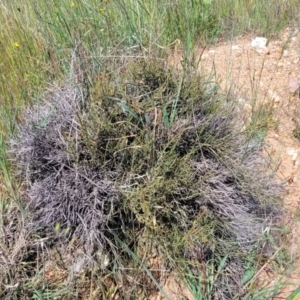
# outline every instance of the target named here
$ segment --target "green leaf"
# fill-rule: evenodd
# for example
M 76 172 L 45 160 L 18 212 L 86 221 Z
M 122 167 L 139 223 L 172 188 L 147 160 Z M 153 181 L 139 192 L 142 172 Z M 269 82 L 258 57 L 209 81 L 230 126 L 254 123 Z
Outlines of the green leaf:
M 53 115 L 54 109 L 51 109 L 50 111 L 41 122 L 40 124 L 36 124 L 35 127 L 39 129 L 43 129 L 48 123 L 49 120 L 52 115 Z
M 220 271 L 223 270 L 226 265 L 226 261 L 228 256 L 225 256 L 221 261 L 218 267 L 218 269 L 217 273 L 218 273 L 222 272 Z
M 34 291 L 33 299 L 38 300 L 44 300 L 44 298 L 42 294 L 37 290 Z
M 125 103 L 120 101 L 119 103 L 118 101 L 118 104 L 124 111 L 128 113 L 135 118 L 140 121 L 141 121 L 140 117 Z
M 288 296 L 287 300 L 295 300 L 300 299 L 300 284 L 297 289 Z
M 255 270 L 252 268 L 251 268 L 247 270 L 243 277 L 241 282 L 242 282 L 243 285 L 250 281 L 253 277 L 255 273 Z
M 169 128 L 170 126 L 170 122 L 168 114 L 165 106 L 162 108 L 163 120 L 165 127 Z

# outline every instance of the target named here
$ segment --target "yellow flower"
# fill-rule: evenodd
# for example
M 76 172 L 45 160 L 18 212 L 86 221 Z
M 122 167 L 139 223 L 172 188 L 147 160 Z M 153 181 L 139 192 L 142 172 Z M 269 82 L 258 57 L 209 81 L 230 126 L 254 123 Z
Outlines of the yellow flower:
M 71 7 L 75 7 L 76 6 L 74 2 L 72 2 L 71 5 Z
M 13 43 L 14 47 L 19 48 L 20 46 L 18 42 L 14 42 L 14 45 Z
M 99 12 L 102 13 L 104 13 L 105 9 L 103 8 L 99 8 Z

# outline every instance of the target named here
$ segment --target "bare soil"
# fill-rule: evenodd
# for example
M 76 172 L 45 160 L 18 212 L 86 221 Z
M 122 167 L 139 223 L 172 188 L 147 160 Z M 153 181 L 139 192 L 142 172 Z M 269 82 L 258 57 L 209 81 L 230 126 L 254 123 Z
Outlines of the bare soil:
M 300 123 L 300 103 L 298 86 L 300 73 L 300 32 L 296 29 L 286 28 L 277 39 L 268 41 L 266 47 L 258 48 L 251 47 L 251 41 L 256 37 L 252 35 L 241 36 L 230 42 L 223 42 L 206 49 L 199 49 L 196 57 L 201 57 L 200 72 L 214 75 L 225 92 L 233 92 L 238 98 L 244 109 L 245 117 L 251 118 L 253 104 L 273 105 L 273 127 L 267 134 L 264 152 L 272 161 L 271 168 L 276 171 L 278 178 L 285 183 L 285 190 L 282 201 L 287 212 L 287 222 L 291 228 L 291 234 L 287 236 L 288 250 L 288 256 L 291 261 L 291 265 L 282 277 L 266 263 L 260 275 L 269 285 L 274 284 L 281 277 L 287 284 L 276 299 L 286 299 L 289 294 L 300 285 L 300 269 L 299 250 L 300 242 L 298 238 L 300 230 L 300 139 L 295 136 L 295 130 Z M 172 58 L 172 62 L 176 64 L 182 59 L 180 52 L 175 49 L 175 53 Z

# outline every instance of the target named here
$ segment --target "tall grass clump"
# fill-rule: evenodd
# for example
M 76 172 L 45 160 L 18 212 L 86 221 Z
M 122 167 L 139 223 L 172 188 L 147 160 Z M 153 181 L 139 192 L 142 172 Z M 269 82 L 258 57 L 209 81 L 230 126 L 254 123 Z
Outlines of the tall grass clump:
M 82 46 L 87 51 L 80 57 L 89 56 L 89 66 L 84 67 L 91 72 L 97 73 L 100 67 L 97 58 L 104 55 L 109 55 L 111 49 L 122 46 L 128 46 L 142 49 L 149 54 L 157 53 L 161 55 L 173 45 L 180 43 L 185 47 L 188 55 L 195 45 L 202 45 L 217 41 L 220 37 L 236 35 L 248 31 L 255 31 L 261 34 L 275 33 L 286 25 L 292 25 L 299 16 L 299 8 L 297 1 L 270 1 L 266 2 L 245 0 L 239 1 L 198 0 L 152 1 L 123 0 L 98 2 L 94 0 L 60 1 L 56 0 L 46 1 L 24 0 L 21 5 L 16 1 L 2 1 L 0 8 L 1 65 L 0 70 L 2 75 L 0 79 L 1 103 L 5 103 L 7 114 L 17 114 L 21 105 L 33 103 L 36 96 L 50 80 L 59 80 L 69 72 L 69 63 L 74 49 Z M 4 124 L 0 124 L 2 133 L 12 129 Z M 81 65 L 86 65 L 85 59 L 81 58 Z
M 272 34 L 277 32 L 285 26 L 294 24 L 300 14 L 296 1 L 279 1 L 275 3 L 263 3 L 255 1 L 224 1 L 220 2 L 216 1 L 192 0 L 185 2 L 178 0 L 172 2 L 166 1 L 142 1 L 130 0 L 104 1 L 100 3 L 96 1 L 37 1 L 27 0 L 20 9 L 18 3 L 8 2 L 3 5 L 4 19 L 13 19 L 9 24 L 5 21 L 3 31 L 3 41 L 7 40 L 10 47 L 6 51 L 8 58 L 13 53 L 11 64 L 2 64 L 16 71 L 14 57 L 20 66 L 14 77 L 9 80 L 5 80 L 3 89 L 5 97 L 7 103 L 14 103 L 13 112 L 18 101 L 25 98 L 29 102 L 37 87 L 42 87 L 48 79 L 58 80 L 69 72 L 69 62 L 75 50 L 79 58 L 78 64 L 88 73 L 88 77 L 94 76 L 101 67 L 98 58 L 104 55 L 109 55 L 112 49 L 119 46 L 127 46 L 137 49 L 143 49 L 144 53 L 164 55 L 170 47 L 181 44 L 185 50 L 185 56 L 191 55 L 193 47 L 213 42 L 225 36 L 230 36 L 250 31 L 254 31 L 260 34 Z M 16 36 L 8 40 L 6 36 Z M 15 86 L 6 86 L 8 82 Z M 14 33 L 17 27 L 18 34 Z
M 274 1 L 276 0 L 268 1 L 259 1 L 255 0 L 251 1 L 238 1 L 230 0 L 226 1 L 211 1 L 219 4 L 212 7 L 213 12 L 219 16 L 220 26 L 227 37 L 228 33 L 233 36 L 249 31 L 257 34 L 264 35 L 269 37 L 274 36 L 281 30 L 287 26 L 296 26 L 299 21 L 299 2 L 296 0 L 288 1 L 284 0 Z
M 176 271 L 182 279 L 190 272 L 194 276 L 201 276 L 205 265 L 214 278 L 210 289 L 206 289 L 204 284 L 200 291 L 206 297 L 218 297 L 229 299 L 243 291 L 243 279 L 250 261 L 260 260 L 273 254 L 273 246 L 266 238 L 264 232 L 272 233 L 280 215 L 278 203 L 279 187 L 267 176 L 256 170 L 264 169 L 258 145 L 252 146 L 250 151 L 246 146 L 245 139 L 234 122 L 235 106 L 231 99 L 218 93 L 215 83 L 207 82 L 186 65 L 183 72 L 170 68 L 164 61 L 147 58 L 124 58 L 120 60 L 107 60 L 103 63 L 108 67 L 95 80 L 91 99 L 82 106 L 82 92 L 69 82 L 45 94 L 38 105 L 27 109 L 21 122 L 18 126 L 18 136 L 11 141 L 9 154 L 14 166 L 13 175 L 23 182 L 23 201 L 27 211 L 24 229 L 29 241 L 37 246 L 31 262 L 37 268 L 34 262 L 40 253 L 47 257 L 42 247 L 49 252 L 58 249 L 62 261 L 70 276 L 71 282 L 80 273 L 92 270 L 97 278 L 114 271 L 123 283 L 127 282 L 131 288 L 130 293 L 135 293 L 146 286 L 145 295 L 150 293 L 162 283 L 163 278 L 160 272 L 150 272 L 153 254 L 157 259 L 160 268 Z M 130 291 L 125 288 L 117 291 L 123 296 Z M 2 278 L 9 284 L 10 277 Z M 136 277 L 133 285 L 131 277 Z M 11 294 L 6 290 L 6 297 Z

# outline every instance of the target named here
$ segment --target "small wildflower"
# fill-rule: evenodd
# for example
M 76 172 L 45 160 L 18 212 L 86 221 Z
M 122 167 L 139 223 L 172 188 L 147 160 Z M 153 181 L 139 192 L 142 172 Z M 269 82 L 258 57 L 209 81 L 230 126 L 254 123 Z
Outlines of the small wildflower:
M 14 45 L 13 43 L 14 47 L 19 48 L 20 46 L 18 42 L 14 42 Z
M 102 13 L 104 13 L 104 8 L 99 8 L 99 12 Z
M 75 7 L 76 6 L 74 2 L 72 2 L 71 5 L 71 7 Z

